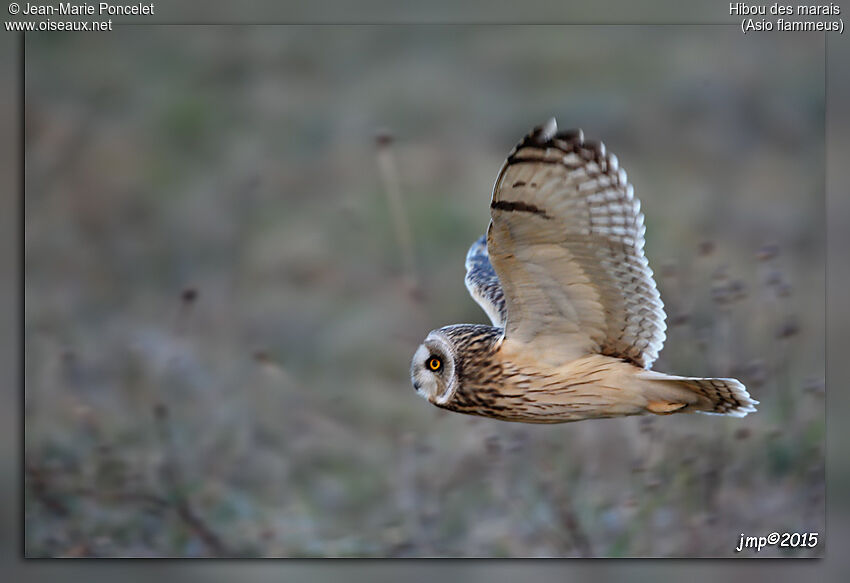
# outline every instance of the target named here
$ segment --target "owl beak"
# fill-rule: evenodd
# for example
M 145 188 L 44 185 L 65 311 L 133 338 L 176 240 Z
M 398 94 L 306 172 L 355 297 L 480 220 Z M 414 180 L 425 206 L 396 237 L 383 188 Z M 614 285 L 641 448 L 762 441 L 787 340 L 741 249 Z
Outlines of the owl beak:
M 413 381 L 413 385 L 415 389 L 416 392 L 420 392 L 419 391 L 421 387 L 418 381 Z

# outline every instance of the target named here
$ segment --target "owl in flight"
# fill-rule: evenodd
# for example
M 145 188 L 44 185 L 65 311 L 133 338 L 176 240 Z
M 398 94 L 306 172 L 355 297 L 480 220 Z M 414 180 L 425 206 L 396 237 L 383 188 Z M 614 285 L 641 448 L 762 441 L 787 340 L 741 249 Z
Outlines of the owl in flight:
M 453 411 L 518 422 L 555 423 L 633 415 L 701 412 L 742 417 L 755 410 L 756 403 L 738 380 L 674 376 L 650 370 L 665 340 L 665 312 L 644 252 L 644 216 L 617 158 L 599 142 L 585 141 L 581 130 L 559 131 L 553 118 L 527 135 L 510 153 L 496 180 L 490 205 L 491 219 L 486 236 L 475 241 L 466 256 L 466 287 L 491 320 L 493 326 L 465 324 L 447 326 L 430 332 L 414 354 L 410 371 L 415 390 L 434 405 Z

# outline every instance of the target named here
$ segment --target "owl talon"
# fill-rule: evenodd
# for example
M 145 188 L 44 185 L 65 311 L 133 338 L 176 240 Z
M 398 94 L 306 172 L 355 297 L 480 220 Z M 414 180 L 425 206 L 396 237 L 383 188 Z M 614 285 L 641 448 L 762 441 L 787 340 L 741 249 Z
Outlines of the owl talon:
M 667 402 L 653 401 L 648 403 L 646 409 L 652 413 L 660 415 L 665 415 L 673 413 L 685 407 L 686 403 L 675 403 Z

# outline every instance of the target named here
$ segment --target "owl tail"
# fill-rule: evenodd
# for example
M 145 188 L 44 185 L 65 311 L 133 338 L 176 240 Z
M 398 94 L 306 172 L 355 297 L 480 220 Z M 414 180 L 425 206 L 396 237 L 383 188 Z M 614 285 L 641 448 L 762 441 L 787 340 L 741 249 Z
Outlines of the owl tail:
M 751 398 L 743 384 L 736 379 L 724 378 L 693 378 L 673 376 L 651 371 L 647 371 L 639 375 L 644 382 L 644 395 L 648 402 L 646 408 L 650 413 L 661 414 L 695 412 L 742 417 L 756 410 L 757 401 Z

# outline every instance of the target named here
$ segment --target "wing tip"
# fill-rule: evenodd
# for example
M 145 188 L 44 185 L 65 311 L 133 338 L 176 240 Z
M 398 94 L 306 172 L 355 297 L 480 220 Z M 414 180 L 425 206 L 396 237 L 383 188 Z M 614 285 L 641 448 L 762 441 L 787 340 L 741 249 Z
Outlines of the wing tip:
M 534 127 L 522 142 L 529 142 L 538 145 L 543 145 L 551 141 L 556 135 L 558 130 L 557 122 L 555 117 L 551 117 L 543 123 Z
M 550 117 L 547 121 L 537 128 L 541 136 L 545 138 L 547 141 L 551 139 L 555 136 L 558 130 L 557 122 L 555 117 Z
M 567 152 L 572 151 L 578 151 L 582 157 L 588 160 L 595 160 L 600 163 L 604 161 L 607 165 L 607 170 L 614 173 L 621 184 L 628 184 L 626 172 L 619 166 L 619 160 L 613 153 L 609 152 L 605 144 L 600 140 L 586 140 L 583 130 L 579 128 L 574 128 L 563 130 L 558 129 L 556 118 L 552 117 L 545 122 L 535 127 L 515 148 L 514 152 L 523 147 L 532 146 L 540 148 L 557 147 Z
M 516 149 L 527 146 L 548 147 L 552 145 L 554 140 L 559 140 L 577 146 L 582 146 L 586 145 L 583 129 L 578 128 L 574 128 L 563 130 L 558 129 L 557 121 L 555 117 L 551 117 L 543 123 L 534 127 L 517 146 Z

